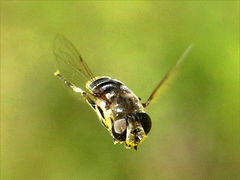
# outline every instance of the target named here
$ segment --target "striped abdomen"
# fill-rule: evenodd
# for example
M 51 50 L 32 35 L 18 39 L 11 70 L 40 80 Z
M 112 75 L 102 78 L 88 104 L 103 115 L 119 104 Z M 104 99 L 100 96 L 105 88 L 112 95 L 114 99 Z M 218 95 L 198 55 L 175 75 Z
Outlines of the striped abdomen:
M 87 88 L 91 91 L 92 95 L 96 97 L 96 101 L 95 102 L 98 108 L 99 114 L 102 114 L 102 118 L 106 120 L 106 117 L 111 117 L 112 119 L 113 120 L 121 118 L 126 116 L 127 115 L 132 113 L 143 112 L 143 107 L 138 97 L 127 87 L 121 82 L 117 80 L 113 79 L 109 77 L 99 77 L 94 80 L 87 83 Z M 110 129 L 111 128 L 110 121 L 109 123 L 105 123 L 108 128 Z
M 112 91 L 116 91 L 115 92 L 119 90 L 121 85 L 123 85 L 124 84 L 119 81 L 112 79 L 109 77 L 100 77 L 93 81 L 91 81 L 87 84 L 87 88 L 90 90 L 91 90 L 92 93 L 97 96 L 102 96 L 104 94 L 108 93 Z

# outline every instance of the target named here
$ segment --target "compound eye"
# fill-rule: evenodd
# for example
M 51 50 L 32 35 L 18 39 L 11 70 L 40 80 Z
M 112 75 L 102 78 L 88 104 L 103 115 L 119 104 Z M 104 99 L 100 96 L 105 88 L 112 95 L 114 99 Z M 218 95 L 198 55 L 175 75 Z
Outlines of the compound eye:
M 125 119 L 118 119 L 120 120 L 116 120 L 114 123 L 113 128 L 114 126 L 114 131 L 118 134 L 122 134 L 126 129 L 127 128 L 127 124 Z
M 151 121 L 150 116 L 149 118 L 148 114 L 144 113 L 137 113 L 137 119 L 140 121 L 143 128 L 146 134 L 148 134 L 151 129 L 152 124 Z

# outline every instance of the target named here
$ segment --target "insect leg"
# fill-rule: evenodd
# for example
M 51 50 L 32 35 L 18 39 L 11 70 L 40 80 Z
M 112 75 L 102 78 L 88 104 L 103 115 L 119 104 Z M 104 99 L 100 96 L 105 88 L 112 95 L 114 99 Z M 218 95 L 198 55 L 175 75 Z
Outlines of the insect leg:
M 82 96 L 86 96 L 87 93 L 80 88 L 77 87 L 67 80 L 61 75 L 59 70 L 58 70 L 53 74 L 56 76 L 61 80 L 65 82 L 64 83 L 74 91 L 74 92 L 81 93 Z
M 143 107 L 147 107 L 150 103 L 156 94 L 159 89 L 169 78 L 177 69 L 179 66 L 183 61 L 192 48 L 193 46 L 193 44 L 192 44 L 189 46 L 188 47 L 180 57 L 174 67 L 167 72 L 166 74 L 156 87 L 148 99 L 144 104 L 143 102 Z
M 94 110 L 96 106 L 96 105 L 94 101 L 90 98 L 90 95 L 86 92 L 84 91 L 80 88 L 76 86 L 69 81 L 67 80 L 61 75 L 59 70 L 58 70 L 53 74 L 56 76 L 61 80 L 69 87 L 75 92 L 80 93 L 81 93 L 82 96 L 86 98 L 86 100 L 90 105 Z

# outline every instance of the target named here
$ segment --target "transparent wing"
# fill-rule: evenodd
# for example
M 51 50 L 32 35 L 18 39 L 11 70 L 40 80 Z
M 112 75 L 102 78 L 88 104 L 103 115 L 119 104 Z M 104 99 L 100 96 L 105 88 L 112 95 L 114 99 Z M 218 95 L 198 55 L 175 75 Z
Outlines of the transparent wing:
M 60 72 L 67 80 L 72 82 L 74 84 L 81 87 L 86 83 L 86 81 L 90 80 L 94 78 L 93 74 L 79 53 L 74 45 L 67 39 L 62 35 L 57 35 L 54 42 L 54 46 L 53 51 L 56 57 L 57 65 Z
M 156 87 L 146 102 L 144 103 L 143 104 L 144 107 L 147 107 L 155 96 L 158 91 L 159 91 L 160 87 L 162 87 L 163 83 L 164 85 L 166 81 L 169 80 L 169 79 L 175 72 L 185 59 L 188 54 L 191 50 L 193 46 L 193 44 L 191 44 L 184 52 L 180 57 L 174 67 L 167 72 L 163 78 Z

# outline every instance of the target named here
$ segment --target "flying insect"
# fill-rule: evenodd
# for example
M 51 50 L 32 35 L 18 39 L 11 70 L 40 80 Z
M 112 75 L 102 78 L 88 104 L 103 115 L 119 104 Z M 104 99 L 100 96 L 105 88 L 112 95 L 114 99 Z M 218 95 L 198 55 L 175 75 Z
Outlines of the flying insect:
M 114 144 L 119 143 L 124 143 L 126 148 L 130 148 L 133 147 L 136 151 L 138 146 L 146 139 L 147 135 L 151 131 L 152 124 L 150 116 L 145 112 L 145 108 L 149 105 L 159 89 L 170 76 L 174 72 L 190 50 L 192 45 L 187 48 L 176 64 L 162 79 L 156 87 L 146 102 L 142 103 L 140 98 L 133 93 L 124 83 L 116 79 L 106 76 L 95 77 L 74 45 L 62 35 L 57 35 L 54 44 L 54 51 L 59 69 L 53 74 L 57 77 L 75 92 L 80 94 L 97 114 L 101 123 L 108 131 L 114 139 Z M 86 78 L 85 91 L 82 87 L 78 87 L 75 83 L 71 81 L 71 74 L 77 74 L 78 78 Z M 66 76 L 70 77 L 69 80 Z

